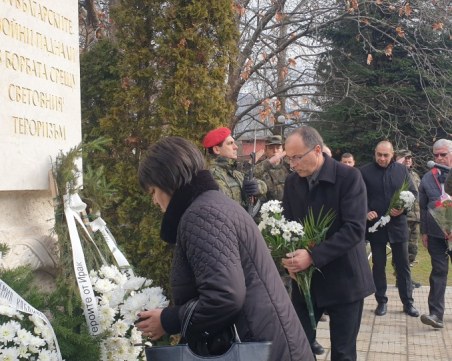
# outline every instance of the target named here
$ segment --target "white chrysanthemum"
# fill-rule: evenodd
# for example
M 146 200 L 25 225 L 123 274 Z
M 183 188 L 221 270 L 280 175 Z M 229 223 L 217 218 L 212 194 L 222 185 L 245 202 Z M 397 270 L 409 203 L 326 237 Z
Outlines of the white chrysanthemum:
M 111 328 L 111 334 L 115 336 L 120 336 L 124 337 L 126 334 L 130 326 L 125 322 L 121 320 L 119 320 L 113 324 Z
M 31 352 L 33 354 L 38 354 L 40 351 L 39 347 L 34 346 L 30 345 L 28 346 L 29 352 Z
M 39 356 L 37 360 L 38 361 L 52 361 L 51 352 L 52 351 L 46 350 L 42 350 L 41 352 L 40 350 Z
M 106 306 L 101 306 L 99 310 L 99 314 L 102 330 L 108 330 L 113 322 L 114 322 L 116 314 L 116 310 L 110 307 Z
M 128 297 L 124 302 L 124 304 L 119 306 L 121 315 L 123 315 L 125 322 L 131 324 L 137 319 L 136 314 L 145 309 L 149 309 L 166 307 L 168 304 L 168 302 L 162 291 L 161 287 L 149 287 L 151 288 L 146 288 L 141 291 L 134 294 L 134 296 Z
M 108 360 L 108 352 L 104 341 L 100 345 L 100 360 L 104 361 Z
M 37 328 L 41 328 L 46 327 L 46 324 L 43 319 L 41 319 L 38 315 L 34 314 L 29 316 L 29 320 L 32 321 Z
M 17 344 L 17 345 L 22 344 L 26 346 L 30 346 L 31 339 L 33 336 L 29 331 L 21 328 L 21 329 L 18 330 L 16 336 L 13 341 Z
M 142 343 L 142 332 L 140 331 L 135 327 L 134 326 L 131 330 L 130 342 L 133 344 L 137 344 Z
M 115 266 L 111 265 L 109 266 L 102 266 L 100 270 L 99 271 L 99 275 L 110 280 L 119 286 L 123 286 L 127 280 L 127 276 L 120 272 L 120 270 Z
M 7 347 L 9 348 L 0 349 L 0 357 L 2 361 L 17 361 L 19 358 L 19 351 L 17 348 L 13 347 Z
M 13 327 L 12 328 L 11 322 L 7 322 L 7 323 L 0 325 L 0 343 L 5 343 L 5 344 L 12 341 L 16 335 L 17 330 Z
M 18 330 L 17 335 L 14 341 L 17 344 L 22 344 L 27 346 L 31 349 L 40 347 L 45 346 L 45 341 L 39 337 L 34 336 L 32 333 L 27 330 L 23 329 L 19 329 L 21 330 Z
M 163 293 L 163 289 L 160 287 L 151 287 L 143 290 L 143 293 L 146 293 L 148 296 L 147 307 L 148 309 L 159 308 L 163 308 L 168 306 L 169 302 Z
M 127 280 L 123 287 L 126 290 L 138 290 L 143 287 L 144 287 L 146 280 L 146 278 L 142 277 L 132 277 L 128 280 Z
M 415 197 L 412 192 L 408 191 L 402 191 L 400 194 L 400 198 L 403 203 L 403 207 L 408 210 L 412 208 L 413 205 L 416 198 Z
M 109 303 L 110 307 L 115 308 L 117 308 L 123 301 L 126 297 L 126 290 L 125 290 L 122 288 L 117 288 L 114 292 L 109 295 Z
M 132 344 L 131 346 L 129 342 L 124 342 L 117 348 L 116 353 L 116 360 L 121 361 L 127 361 L 131 359 L 135 359 L 134 356 L 135 351 L 133 346 Z
M 50 326 L 45 325 L 41 330 L 41 336 L 51 349 L 55 348 L 54 347 L 54 341 L 53 334 L 50 327 Z
M 98 278 L 98 272 L 93 269 L 90 272 L 89 270 L 89 275 L 90 279 L 97 278 Z
M 60 361 L 60 359 L 57 352 L 54 350 L 50 351 L 49 350 L 48 356 L 49 354 L 49 360 L 52 361 Z
M 23 317 L 23 315 L 16 309 L 8 305 L 3 304 L 1 305 L 0 306 L 0 315 L 3 315 L 9 317 L 14 317 L 20 319 L 24 318 Z
M 144 361 L 143 349 L 132 345 L 142 343 L 142 334 L 135 327 L 131 327 L 137 318 L 137 314 L 144 309 L 160 308 L 168 306 L 168 301 L 164 295 L 161 287 L 149 287 L 153 281 L 142 277 L 137 277 L 133 276 L 128 280 L 126 275 L 121 273 L 115 266 L 105 266 L 96 272 L 90 272 L 91 279 L 97 282 L 92 282 L 99 308 L 100 318 L 100 326 L 103 331 L 107 331 L 107 336 L 101 344 L 101 360 L 110 361 L 121 360 L 140 359 L 140 355 Z M 117 286 L 112 288 L 108 281 Z
M 29 351 L 28 347 L 24 345 L 19 345 L 17 348 L 19 355 L 21 359 L 26 359 L 26 360 L 30 359 L 31 353 Z
M 97 282 L 93 283 L 93 289 L 97 292 L 102 293 L 102 294 L 110 292 L 116 289 L 117 287 L 117 285 L 109 280 L 107 279 L 98 279 Z

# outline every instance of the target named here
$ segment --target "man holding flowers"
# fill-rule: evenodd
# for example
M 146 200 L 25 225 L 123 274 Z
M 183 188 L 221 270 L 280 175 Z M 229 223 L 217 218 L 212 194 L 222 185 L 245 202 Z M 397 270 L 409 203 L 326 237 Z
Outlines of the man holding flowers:
M 392 144 L 386 140 L 378 143 L 375 149 L 375 161 L 367 164 L 360 168 L 367 190 L 367 218 L 369 225 L 368 239 L 370 243 L 372 254 L 372 271 L 376 289 L 375 297 L 378 304 L 375 313 L 378 317 L 386 314 L 388 299 L 386 295 L 387 285 L 385 266 L 387 261 L 386 246 L 389 241 L 396 272 L 399 295 L 403 305 L 403 311 L 410 316 L 418 317 L 419 313 L 413 305 L 411 272 L 409 264 L 408 247 L 409 233 L 406 215 L 407 210 L 400 204 L 401 199 L 400 195 L 409 191 L 416 197 L 417 192 L 406 167 L 394 161 L 394 152 Z M 384 218 L 388 219 L 378 227 L 375 226 Z M 396 193 L 400 197 L 393 197 Z
M 293 171 L 286 179 L 283 201 L 283 212 L 286 219 L 303 223 L 311 214 L 316 218 L 329 212 L 335 213 L 334 221 L 329 227 L 324 240 L 308 250 L 299 249 L 287 254 L 282 264 L 295 279 L 296 273 L 306 271 L 312 267 L 316 269 L 312 277 L 311 286 L 311 294 L 315 317 L 317 323 L 324 311 L 328 312 L 330 321 L 331 361 L 356 360 L 356 340 L 360 326 L 364 298 L 375 291 L 366 254 L 364 238 L 366 223 L 366 192 L 364 183 L 358 170 L 338 162 L 322 153 L 323 139 L 315 129 L 308 126 L 303 126 L 294 130 L 287 138 L 285 144 L 287 159 Z M 316 336 L 316 332 L 311 325 L 305 299 L 295 282 L 292 288 L 292 301 L 311 344 Z
M 429 212 L 437 212 L 447 217 L 448 206 L 452 206 L 452 201 L 445 188 L 447 174 L 444 171 L 434 168 L 423 176 L 419 189 L 420 218 L 421 220 L 420 228 L 422 236 L 423 245 L 427 248 L 431 258 L 432 269 L 429 280 L 430 284 L 430 289 L 428 298 L 429 314 L 423 314 L 420 321 L 435 328 L 443 328 L 443 319 L 445 307 L 445 293 L 447 281 L 449 262 L 449 258 L 446 253 L 448 249 L 452 251 L 452 233 L 447 231 L 446 223 L 447 219 L 443 216 L 443 222 L 436 222 L 434 216 Z M 433 155 L 436 163 L 448 167 L 452 167 L 452 140 L 440 139 L 433 144 Z M 450 212 L 448 218 L 450 222 Z M 451 247 L 448 247 L 448 242 Z

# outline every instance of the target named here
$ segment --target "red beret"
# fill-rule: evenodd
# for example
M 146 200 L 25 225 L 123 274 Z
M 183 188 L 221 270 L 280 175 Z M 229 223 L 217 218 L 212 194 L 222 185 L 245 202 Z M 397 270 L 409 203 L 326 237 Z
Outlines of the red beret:
M 221 127 L 210 131 L 206 134 L 202 142 L 204 148 L 210 148 L 217 145 L 221 143 L 231 134 L 231 130 L 230 129 L 225 127 Z

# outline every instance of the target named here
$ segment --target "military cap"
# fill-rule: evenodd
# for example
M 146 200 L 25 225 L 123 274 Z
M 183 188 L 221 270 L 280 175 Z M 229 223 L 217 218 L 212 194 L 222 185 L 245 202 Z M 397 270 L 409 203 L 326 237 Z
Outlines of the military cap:
M 202 142 L 203 146 L 207 149 L 220 144 L 231 134 L 231 130 L 228 128 L 224 127 L 220 127 L 210 131 L 205 135 L 203 140 Z
M 397 151 L 396 152 L 396 156 L 400 158 L 405 157 L 412 157 L 412 152 L 406 149 L 401 149 Z
M 274 135 L 267 137 L 265 145 L 281 145 L 283 144 L 282 139 L 283 138 L 279 135 Z

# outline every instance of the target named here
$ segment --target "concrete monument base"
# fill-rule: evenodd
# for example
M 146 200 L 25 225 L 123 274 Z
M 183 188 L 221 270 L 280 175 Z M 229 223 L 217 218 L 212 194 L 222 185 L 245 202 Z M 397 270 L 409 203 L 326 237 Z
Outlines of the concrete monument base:
M 13 268 L 28 265 L 35 271 L 36 279 L 40 286 L 48 290 L 53 288 L 58 255 L 57 241 L 52 236 L 52 230 L 54 226 L 54 210 L 52 197 L 50 191 L 5 191 L 0 193 L 0 242 L 8 245 L 10 251 L 1 258 L 0 265 L 5 268 Z

